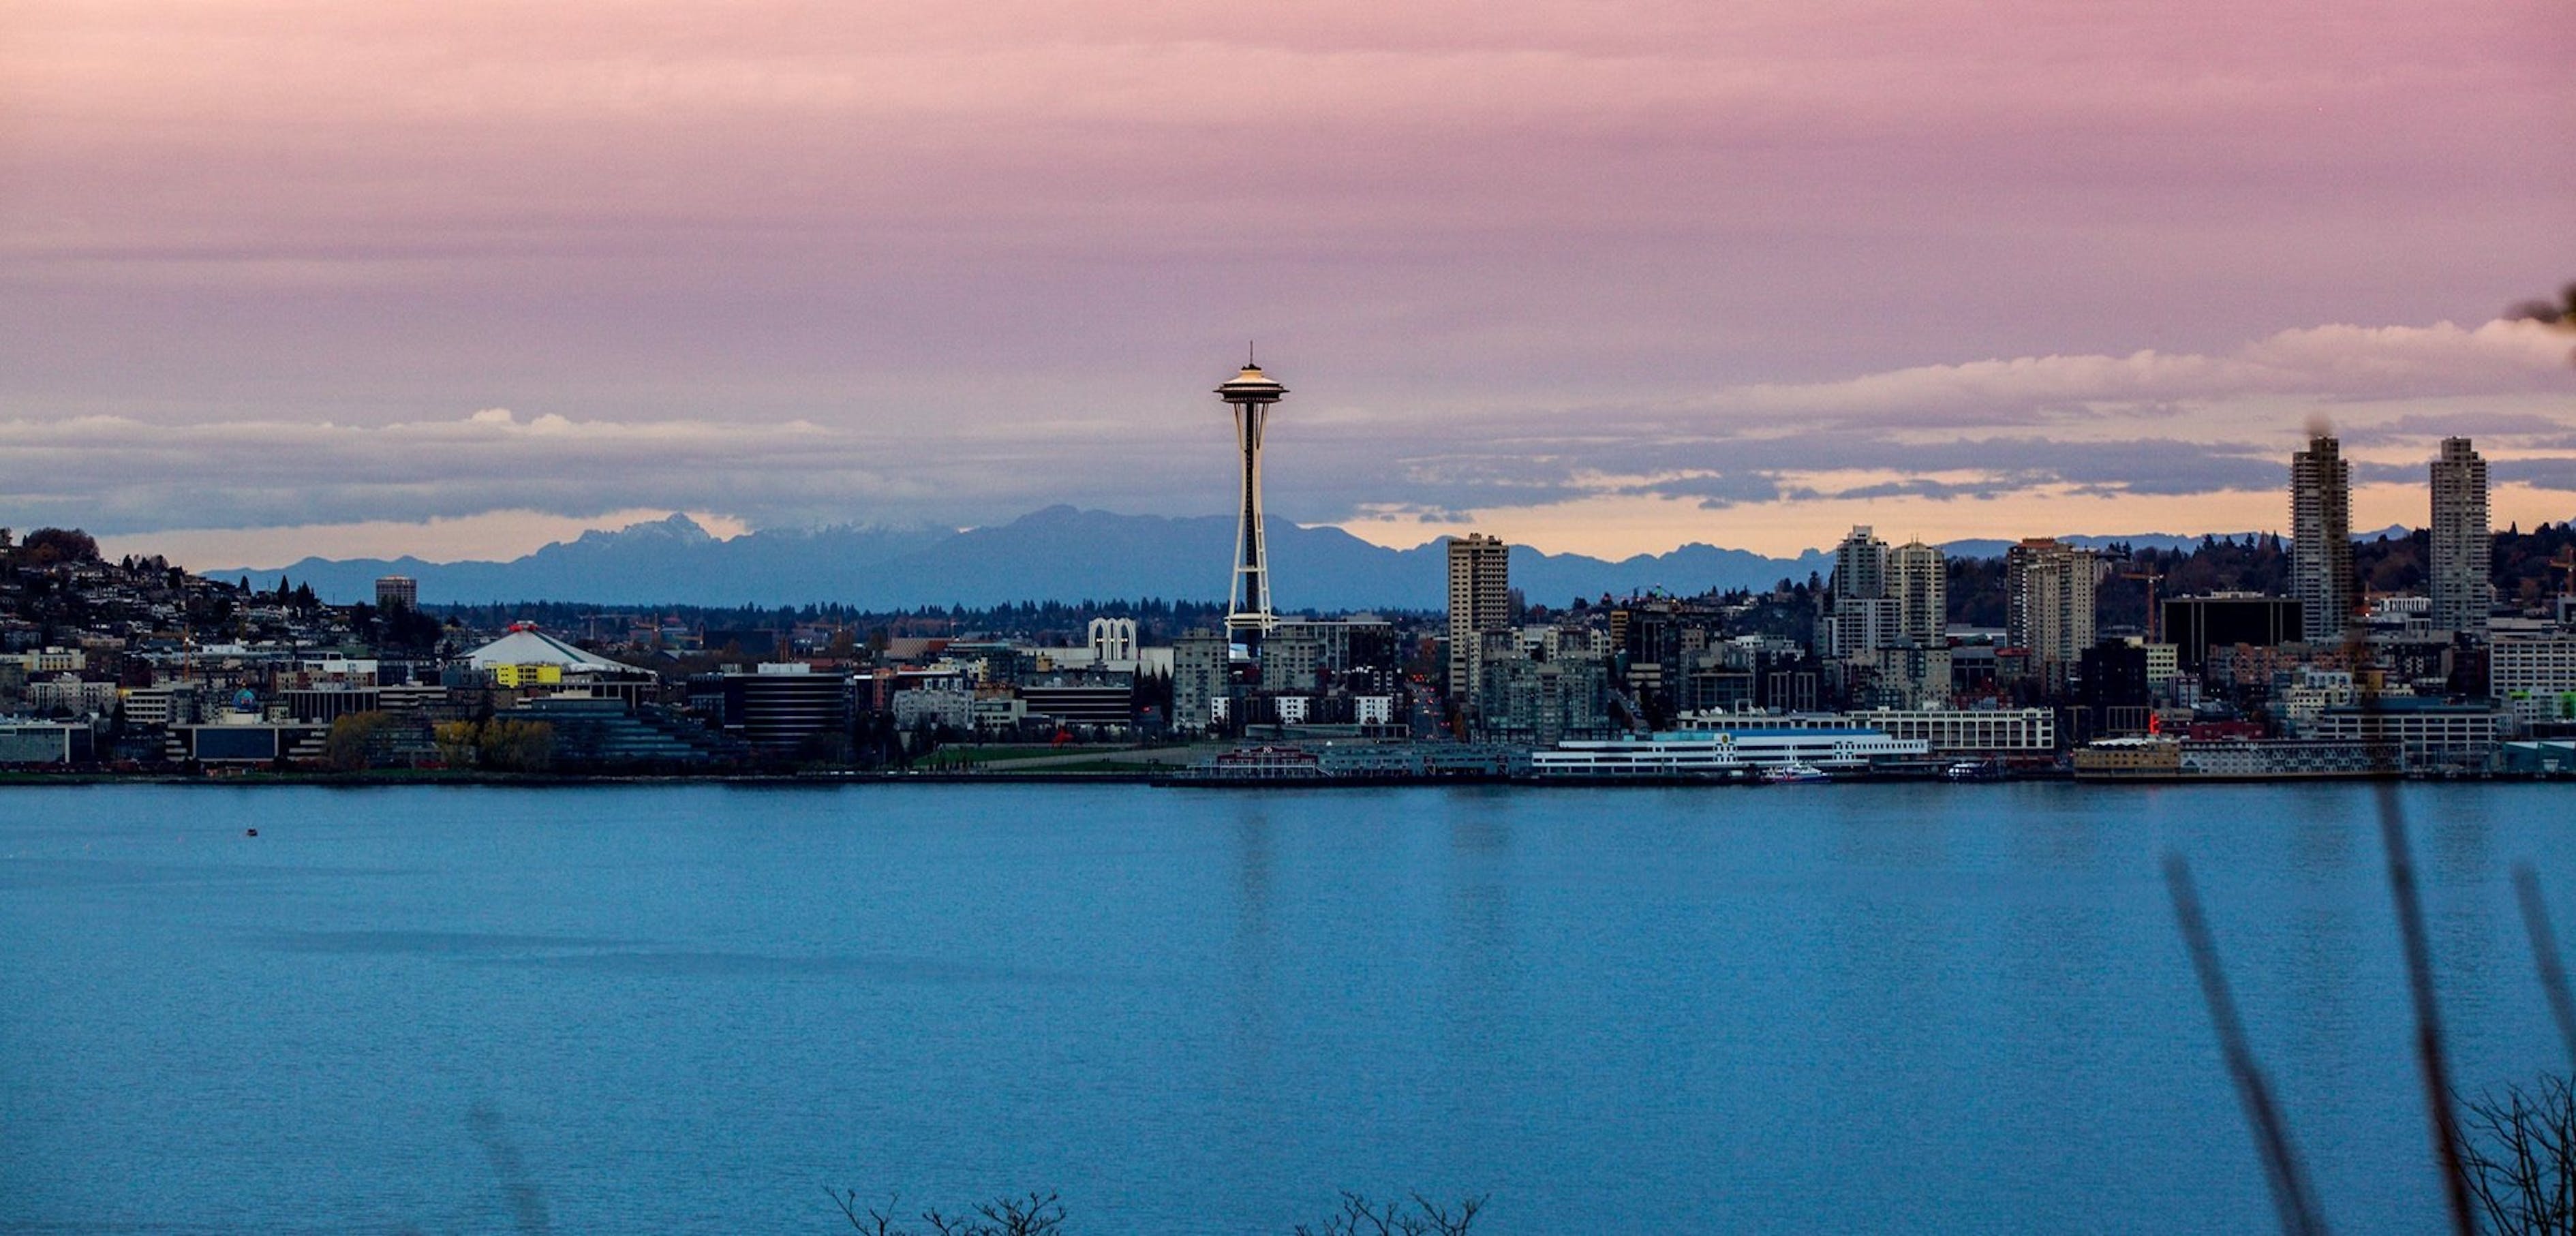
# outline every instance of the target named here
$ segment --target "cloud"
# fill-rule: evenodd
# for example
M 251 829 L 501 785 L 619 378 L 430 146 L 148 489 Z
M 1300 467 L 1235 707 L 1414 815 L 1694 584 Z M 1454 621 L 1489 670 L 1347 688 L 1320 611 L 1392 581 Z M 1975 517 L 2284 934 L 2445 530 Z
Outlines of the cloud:
M 2328 405 L 2344 427 L 2359 481 L 2417 482 L 2430 438 L 2474 428 L 2499 477 L 2564 488 L 2563 459 L 2527 456 L 2571 435 L 2555 341 L 2529 325 L 2486 324 L 2281 331 L 2224 353 L 2049 356 L 1921 367 L 1802 384 L 1749 383 L 1653 400 L 1395 414 L 1292 396 L 1270 433 L 1269 498 L 1274 512 L 1311 522 L 1400 518 L 1449 524 L 1482 509 L 1548 507 L 1602 496 L 1684 501 L 1706 511 L 1896 500 L 2042 502 L 2046 495 L 2168 497 L 2277 490 L 2306 416 Z M 488 408 L 447 418 L 383 421 L 255 419 L 161 423 L 124 415 L 0 420 L 0 481 L 27 522 L 83 523 L 102 533 L 421 521 L 519 509 L 575 519 L 634 509 L 722 511 L 759 526 L 854 522 L 982 523 L 1051 502 L 1187 513 L 1221 510 L 1231 501 L 1230 433 L 1212 401 L 1193 389 L 1171 393 L 1172 409 L 1137 418 L 1051 418 L 1027 424 L 924 413 L 826 417 L 588 417 Z

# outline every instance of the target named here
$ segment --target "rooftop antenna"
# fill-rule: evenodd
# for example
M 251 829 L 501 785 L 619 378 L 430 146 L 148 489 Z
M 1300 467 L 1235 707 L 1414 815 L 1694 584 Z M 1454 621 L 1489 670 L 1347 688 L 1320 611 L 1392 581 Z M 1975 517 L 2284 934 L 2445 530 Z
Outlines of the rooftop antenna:
M 1247 340 L 1247 368 L 1258 368 L 1253 341 Z

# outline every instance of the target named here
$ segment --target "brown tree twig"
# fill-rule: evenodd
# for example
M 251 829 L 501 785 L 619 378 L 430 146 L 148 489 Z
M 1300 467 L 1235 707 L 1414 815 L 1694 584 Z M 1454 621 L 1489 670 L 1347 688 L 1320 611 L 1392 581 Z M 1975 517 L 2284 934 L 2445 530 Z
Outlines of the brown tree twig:
M 2165 860 L 2166 879 L 2180 928 L 2219 1040 L 2222 1054 L 2255 1137 L 2284 1236 L 2321 1236 L 2327 1229 L 2302 1166 L 2290 1142 L 2288 1131 L 2252 1050 L 2234 1002 L 2186 862 L 2179 853 L 2169 852 Z
M 2550 924 L 2536 869 L 2527 862 L 2517 865 L 2514 876 L 2520 906 L 2539 975 L 2549 1006 L 2570 1056 L 2571 1069 L 2576 1069 L 2576 999 L 2571 999 L 2569 984 L 2553 929 Z
M 2397 784 L 2383 780 L 2377 788 L 2377 801 L 2391 889 L 2396 906 L 2416 1026 L 2416 1052 L 2452 1226 L 2459 1236 L 2477 1236 L 2471 1193 L 2460 1145 L 2460 1129 L 2451 1107 L 2452 1093 L 2437 1000 L 2435 995 L 2429 946 Z

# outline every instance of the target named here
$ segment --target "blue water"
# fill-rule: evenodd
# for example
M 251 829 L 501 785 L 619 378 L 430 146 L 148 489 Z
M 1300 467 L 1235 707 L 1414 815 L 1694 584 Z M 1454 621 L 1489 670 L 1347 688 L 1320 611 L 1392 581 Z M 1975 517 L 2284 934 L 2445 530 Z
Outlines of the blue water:
M 1081 1232 L 1280 1232 L 1322 1216 L 1340 1189 L 1492 1195 L 1482 1231 L 2243 1231 L 2270 1224 L 2258 1166 L 2173 926 L 2157 864 L 2168 846 L 2192 858 L 2253 1035 L 2335 1224 L 2344 1231 L 2425 1231 L 2440 1220 L 2370 790 L 2335 786 L 2125 788 L 2006 783 L 1711 790 L 1230 792 L 1060 786 L 259 789 L 129 786 L 0 789 L 0 1231 L 833 1231 L 826 1185 L 935 1205 L 1027 1188 L 1061 1191 Z M 2536 860 L 2562 922 L 2576 927 L 2575 796 L 2556 786 L 2407 786 L 2458 1077 L 2474 1086 L 2524 1079 L 2560 1061 L 2508 884 L 2513 861 Z

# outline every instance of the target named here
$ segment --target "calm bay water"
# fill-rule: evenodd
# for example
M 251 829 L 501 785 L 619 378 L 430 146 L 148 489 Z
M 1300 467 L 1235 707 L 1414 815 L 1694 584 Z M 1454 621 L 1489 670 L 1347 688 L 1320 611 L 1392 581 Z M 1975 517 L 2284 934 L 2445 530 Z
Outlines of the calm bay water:
M 1676 790 L 1238 792 L 1059 786 L 252 789 L 116 786 L 0 790 L 0 1231 L 816 1231 L 840 1225 L 824 1185 L 942 1205 L 1008 1190 L 1060 1189 L 1083 1232 L 1280 1232 L 1326 1213 L 1337 1189 L 1492 1194 L 1491 1231 L 2240 1231 L 2270 1222 L 2256 1161 L 2173 928 L 2157 865 L 2168 846 L 2193 859 L 2253 1034 L 2339 1229 L 2421 1231 L 2439 1221 L 2370 791 L 2340 786 L 2112 788 L 2011 784 Z M 2460 1080 L 2494 1085 L 2560 1064 L 2508 884 L 2513 861 L 2536 860 L 2562 923 L 2576 924 L 2575 795 L 2557 786 L 2420 786 L 2406 787 Z

